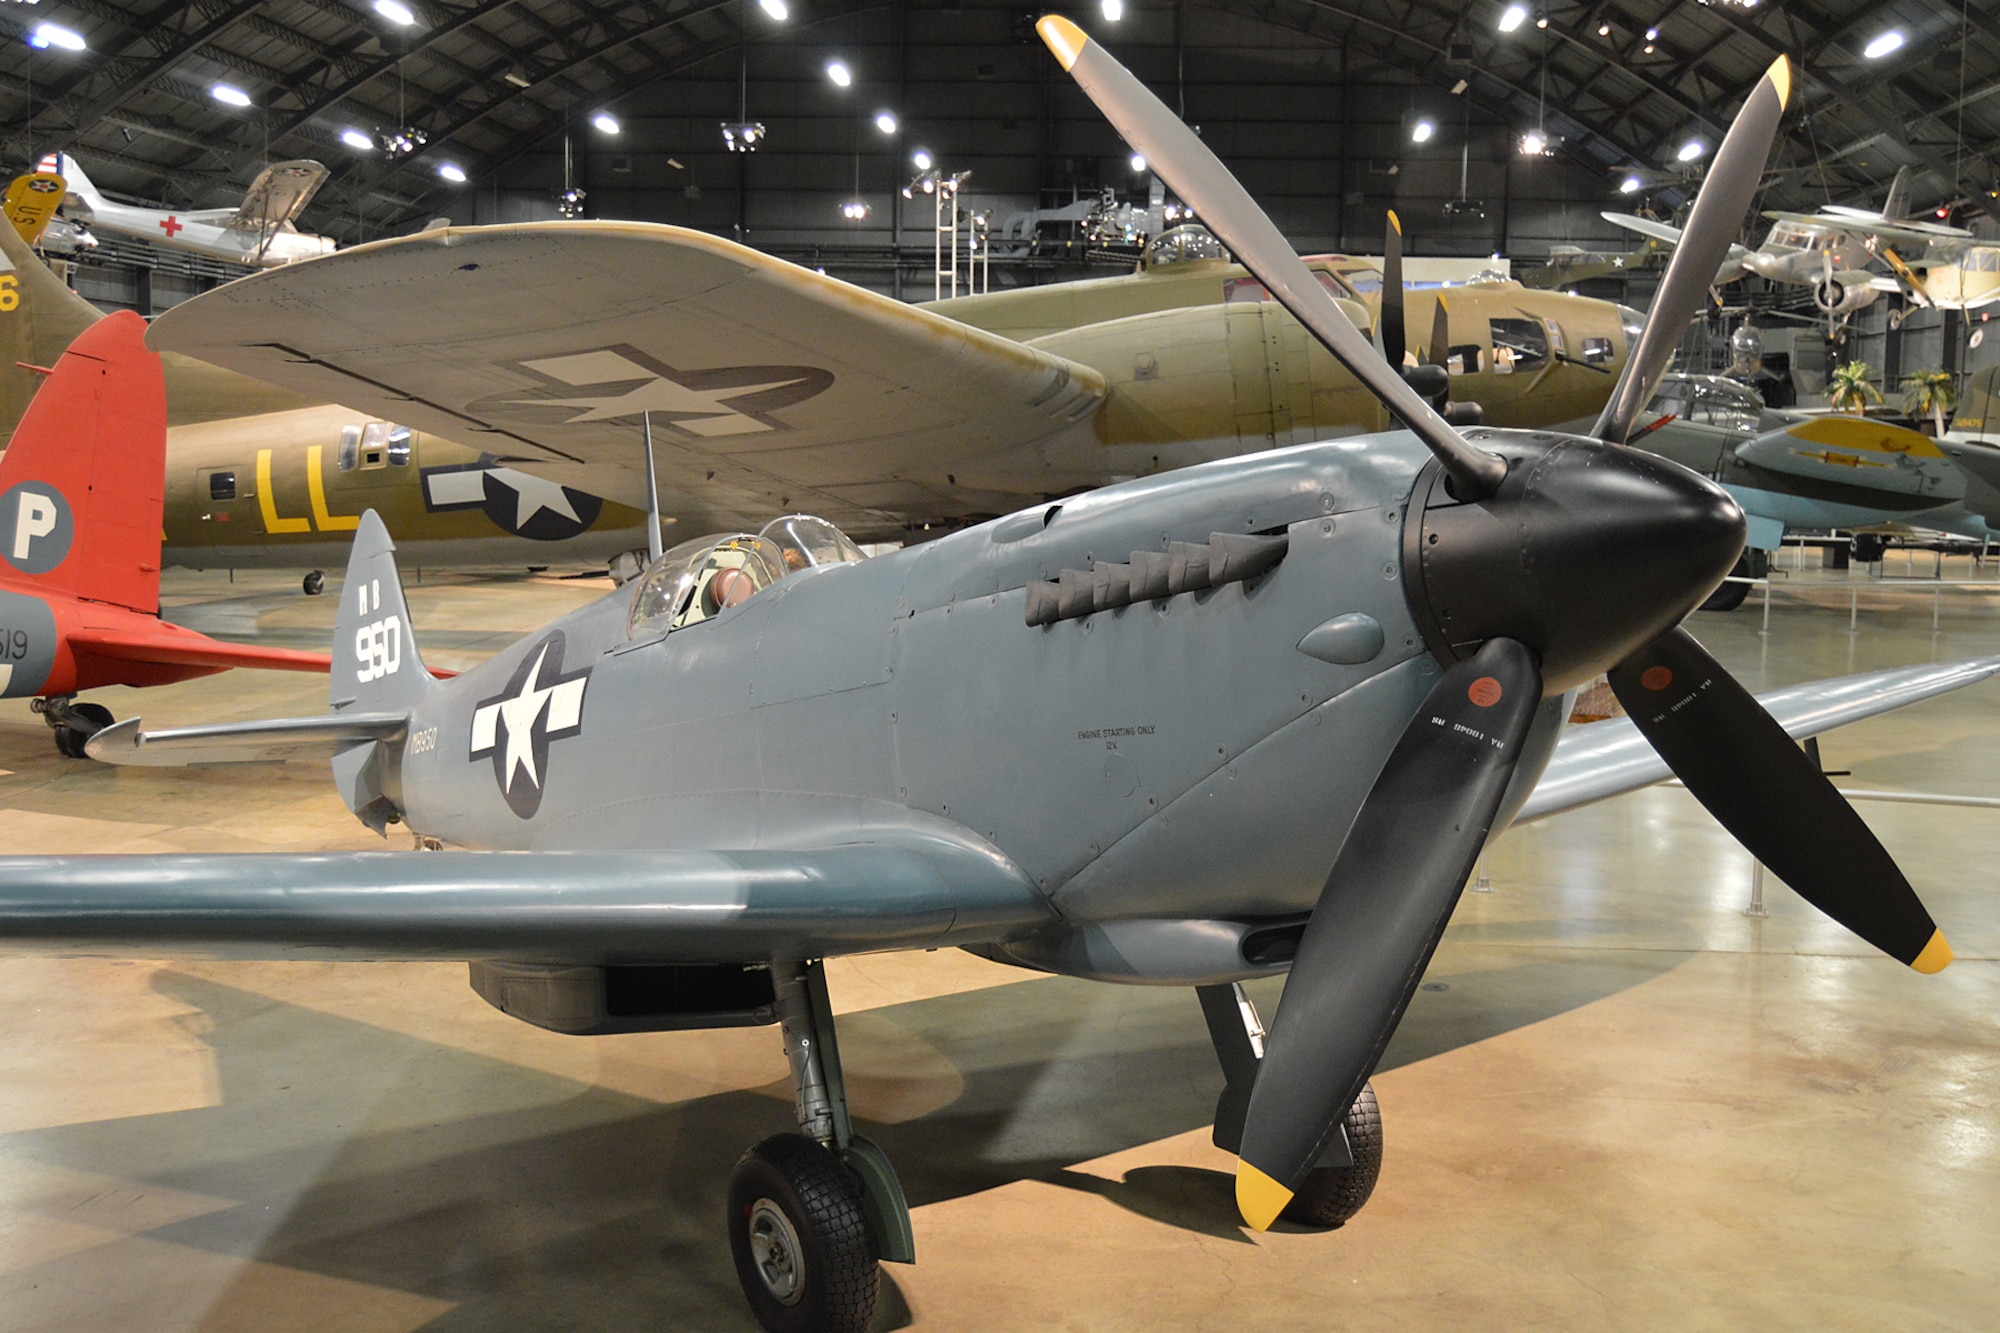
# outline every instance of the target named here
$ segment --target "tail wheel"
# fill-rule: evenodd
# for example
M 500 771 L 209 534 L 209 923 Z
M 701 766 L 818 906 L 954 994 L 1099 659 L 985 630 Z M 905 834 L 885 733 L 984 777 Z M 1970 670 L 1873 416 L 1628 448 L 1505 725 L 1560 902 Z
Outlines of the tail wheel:
M 1365 1084 L 1344 1122 L 1353 1161 L 1352 1166 L 1335 1168 L 1322 1167 L 1312 1170 L 1282 1214 L 1287 1220 L 1322 1229 L 1339 1228 L 1358 1213 L 1370 1198 L 1378 1180 L 1383 1150 L 1383 1133 L 1379 1106 L 1371 1084 Z
M 879 1291 L 879 1265 L 862 1209 L 859 1183 L 829 1150 L 802 1135 L 782 1134 L 767 1139 L 747 1151 L 735 1168 L 729 1188 L 728 1219 L 731 1246 L 741 1284 L 759 1324 L 771 1333 L 864 1333 L 872 1319 Z
M 322 593 L 324 584 L 324 571 L 315 570 L 308 573 L 302 580 L 302 590 L 306 596 L 317 596 Z

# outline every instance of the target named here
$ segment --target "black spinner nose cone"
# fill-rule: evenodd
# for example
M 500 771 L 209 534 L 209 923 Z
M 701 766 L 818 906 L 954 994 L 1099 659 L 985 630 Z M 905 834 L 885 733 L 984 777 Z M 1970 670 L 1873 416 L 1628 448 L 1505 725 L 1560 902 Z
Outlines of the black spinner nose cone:
M 1743 549 L 1746 528 L 1742 512 L 1722 487 L 1659 456 L 1579 438 L 1498 435 L 1480 442 L 1509 458 L 1508 478 L 1494 495 L 1471 505 L 1453 502 L 1441 483 L 1430 484 L 1424 507 L 1406 523 L 1406 573 L 1413 606 L 1435 652 L 1452 659 L 1467 656 L 1484 640 L 1499 634 L 1518 639 L 1537 650 L 1550 693 L 1590 679 L 1658 636 L 1692 611 L 1730 570 Z

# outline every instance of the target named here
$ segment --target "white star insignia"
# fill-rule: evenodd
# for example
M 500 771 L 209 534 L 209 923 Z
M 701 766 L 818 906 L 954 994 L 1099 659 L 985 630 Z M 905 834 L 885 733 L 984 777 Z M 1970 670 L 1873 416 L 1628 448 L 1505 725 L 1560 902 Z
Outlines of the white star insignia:
M 544 644 L 516 695 L 481 706 L 473 713 L 471 756 L 488 752 L 496 745 L 498 729 L 505 727 L 505 741 L 503 791 L 511 791 L 517 771 L 524 770 L 537 789 L 542 786 L 534 757 L 534 730 L 546 713 L 546 731 L 555 732 L 575 727 L 579 720 L 587 678 L 580 676 L 544 687 L 539 684 L 549 647 Z

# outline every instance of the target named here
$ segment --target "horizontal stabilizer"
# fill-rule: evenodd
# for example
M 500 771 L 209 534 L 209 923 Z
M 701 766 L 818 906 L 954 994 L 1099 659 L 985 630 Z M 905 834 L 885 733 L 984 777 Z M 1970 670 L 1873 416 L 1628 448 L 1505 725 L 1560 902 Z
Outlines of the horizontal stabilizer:
M 238 667 L 323 673 L 329 670 L 329 654 L 212 640 L 194 631 L 164 623 L 156 627 L 149 626 L 144 634 L 127 634 L 116 630 L 90 629 L 73 632 L 67 639 L 73 652 L 124 661 L 172 666 L 212 667 L 218 670 Z
M 354 959 L 521 959 L 560 964 L 748 962 L 989 941 L 1053 919 L 1045 899 L 1016 867 L 989 851 L 932 838 L 787 851 L 445 852 L 0 857 L 0 952 L 103 952 L 124 947 L 139 955 L 282 959 L 321 955 Z
M 89 757 L 122 766 L 179 767 L 241 763 L 269 763 L 329 757 L 341 744 L 400 740 L 408 730 L 408 714 L 400 713 L 352 713 L 322 717 L 269 720 L 144 731 L 137 716 L 113 724 L 91 735 L 86 748 Z
M 1956 662 L 1916 666 L 1797 685 L 1756 695 L 1758 701 L 1795 741 L 1978 683 L 2000 671 L 2000 656 Z M 1629 718 L 1567 727 L 1549 765 L 1515 822 L 1526 822 L 1664 781 L 1674 775 Z
M 1677 244 L 1681 238 L 1681 229 L 1652 219 L 1604 210 L 1600 215 L 1605 220 L 1626 229 L 1669 244 Z

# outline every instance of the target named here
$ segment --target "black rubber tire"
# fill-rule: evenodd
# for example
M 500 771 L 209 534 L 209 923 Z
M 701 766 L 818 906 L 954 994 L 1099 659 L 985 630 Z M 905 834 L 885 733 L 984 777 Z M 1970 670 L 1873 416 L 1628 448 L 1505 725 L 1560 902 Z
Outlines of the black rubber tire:
M 780 1134 L 760 1142 L 743 1155 L 732 1174 L 728 1198 L 728 1223 L 731 1249 L 743 1291 L 760 1325 L 771 1333 L 864 1333 L 873 1318 L 880 1285 L 879 1262 L 862 1212 L 859 1183 L 829 1150 L 801 1134 Z M 752 1248 L 752 1224 L 757 1205 L 765 1200 L 779 1208 L 798 1239 L 799 1286 L 792 1304 L 785 1304 L 767 1283 Z
M 1723 582 L 1697 609 L 1705 611 L 1731 611 L 1740 606 L 1746 599 L 1751 587 L 1746 583 Z M 1748 560 L 1740 555 L 1729 576 L 1739 578 L 1750 577 Z
M 320 596 L 324 586 L 324 572 L 315 570 L 308 573 L 302 580 L 302 590 L 306 596 Z
M 1383 1136 L 1380 1109 L 1371 1084 L 1366 1084 L 1347 1117 L 1346 1130 L 1354 1164 L 1344 1168 L 1318 1168 L 1312 1171 L 1281 1215 L 1286 1219 L 1299 1224 L 1324 1229 L 1339 1228 L 1357 1214 L 1370 1198 L 1379 1177 L 1383 1148 Z
M 113 724 L 114 716 L 106 707 L 95 703 L 86 702 L 72 705 L 70 729 L 84 739 Z
M 71 758 L 86 758 L 82 748 L 85 738 L 80 736 L 71 728 L 65 724 L 59 724 L 52 730 L 56 747 L 63 756 Z

